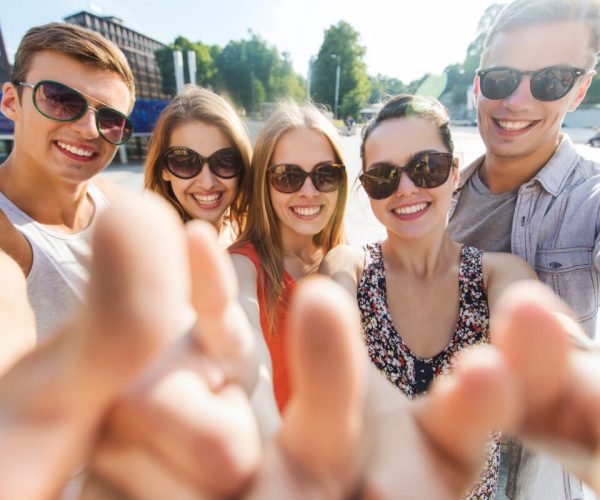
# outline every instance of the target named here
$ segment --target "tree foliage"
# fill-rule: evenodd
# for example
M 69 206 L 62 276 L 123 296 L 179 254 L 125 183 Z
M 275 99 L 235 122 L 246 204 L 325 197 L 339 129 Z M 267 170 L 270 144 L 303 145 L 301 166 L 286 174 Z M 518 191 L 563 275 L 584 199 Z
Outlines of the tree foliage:
M 303 80 L 293 70 L 292 63 L 288 54 L 280 54 L 276 48 L 270 45 L 257 34 L 249 31 L 249 39 L 229 42 L 224 48 L 206 45 L 200 42 L 192 42 L 183 37 L 178 37 L 174 43 L 156 52 L 157 61 L 161 71 L 163 91 L 173 96 L 176 92 L 173 57 L 173 50 L 180 50 L 184 52 L 184 82 L 189 82 L 186 52 L 190 50 L 196 53 L 196 81 L 199 85 L 212 88 L 217 91 L 226 93 L 238 106 L 248 112 L 258 111 L 262 102 L 275 100 L 285 96 L 298 100 L 305 99 L 305 88 Z
M 369 102 L 374 103 L 384 101 L 387 97 L 408 92 L 408 86 L 398 79 L 379 74 L 376 76 L 368 76 L 371 84 L 371 91 L 369 99 Z
M 341 20 L 338 24 L 330 26 L 324 33 L 324 39 L 316 59 L 313 64 L 311 75 L 311 96 L 314 101 L 327 105 L 333 110 L 335 106 L 336 70 L 339 61 L 340 71 L 338 110 L 338 116 L 357 115 L 361 107 L 368 103 L 371 92 L 371 84 L 368 77 L 364 60 L 366 49 L 359 42 L 359 33 L 348 23 Z

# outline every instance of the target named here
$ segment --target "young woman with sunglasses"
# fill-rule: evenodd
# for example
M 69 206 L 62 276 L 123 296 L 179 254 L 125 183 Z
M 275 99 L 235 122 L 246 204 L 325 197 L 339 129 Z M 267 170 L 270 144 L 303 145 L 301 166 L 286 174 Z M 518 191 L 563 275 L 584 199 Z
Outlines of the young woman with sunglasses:
M 390 99 L 364 130 L 361 151 L 363 170 L 360 180 L 369 197 L 374 214 L 387 230 L 387 238 L 359 249 L 340 245 L 326 256 L 320 270 L 337 280 L 356 297 L 361 315 L 364 336 L 371 361 L 399 388 L 410 397 L 423 393 L 437 375 L 448 372 L 458 352 L 470 346 L 488 341 L 490 320 L 499 294 L 509 284 L 522 279 L 535 278 L 535 274 L 523 260 L 510 254 L 484 253 L 475 248 L 464 246 L 452 240 L 447 230 L 449 208 L 458 179 L 458 162 L 454 156 L 447 112 L 437 100 L 402 94 Z M 491 498 L 496 490 L 499 462 L 499 443 L 496 437 L 491 441 L 487 464 L 469 498 Z
M 302 106 L 292 103 L 282 103 L 267 121 L 256 141 L 251 171 L 252 187 L 248 208 L 248 221 L 240 238 L 230 249 L 240 284 L 240 301 L 256 330 L 264 361 L 263 377 L 255 393 L 254 404 L 262 422 L 269 421 L 269 412 L 277 421 L 278 413 L 273 403 L 273 390 L 279 412 L 285 409 L 290 393 L 285 355 L 287 306 L 290 295 L 299 279 L 316 272 L 324 256 L 330 249 L 344 241 L 343 221 L 347 192 L 347 179 L 335 128 L 327 118 L 313 106 Z
M 251 159 L 251 147 L 245 126 L 227 101 L 211 91 L 192 85 L 187 85 L 182 93 L 176 96 L 163 111 L 158 120 L 150 142 L 145 168 L 145 187 L 165 197 L 176 209 L 184 222 L 197 218 L 211 223 L 219 232 L 221 243 L 228 246 L 243 229 L 245 221 L 243 206 L 249 180 L 247 173 Z

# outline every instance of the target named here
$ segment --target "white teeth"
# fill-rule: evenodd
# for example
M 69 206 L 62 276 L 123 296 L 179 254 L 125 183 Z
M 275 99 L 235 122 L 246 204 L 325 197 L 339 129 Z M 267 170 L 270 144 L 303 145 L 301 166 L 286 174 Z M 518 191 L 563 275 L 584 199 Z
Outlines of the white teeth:
M 61 148 L 66 150 L 73 154 L 75 154 L 79 156 L 87 157 L 91 157 L 94 153 L 92 151 L 88 151 L 83 149 L 77 148 L 73 146 L 57 141 L 57 143 Z
M 426 203 L 418 203 L 420 204 L 409 205 L 411 206 L 400 207 L 393 210 L 396 214 L 403 215 L 407 215 L 415 213 L 425 209 L 426 208 L 428 204 Z
M 521 130 L 527 127 L 533 123 L 532 121 L 510 121 L 498 120 L 497 122 L 501 128 L 508 130 Z
M 311 216 L 315 215 L 320 212 L 321 208 L 321 206 L 317 206 L 313 207 L 292 207 L 292 210 L 299 215 L 306 216 Z
M 207 195 L 193 194 L 191 195 L 198 203 L 207 205 L 212 204 L 218 200 L 221 196 L 221 195 L 222 194 L 219 193 L 215 194 Z

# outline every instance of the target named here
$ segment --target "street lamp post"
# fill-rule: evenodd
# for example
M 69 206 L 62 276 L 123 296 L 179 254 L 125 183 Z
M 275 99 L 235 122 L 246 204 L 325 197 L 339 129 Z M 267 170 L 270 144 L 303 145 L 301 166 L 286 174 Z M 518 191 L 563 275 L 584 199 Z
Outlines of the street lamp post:
M 340 73 L 340 56 L 336 54 L 332 54 L 331 57 L 337 59 L 336 72 L 335 94 L 334 107 L 334 118 L 338 119 L 338 105 L 339 95 Z

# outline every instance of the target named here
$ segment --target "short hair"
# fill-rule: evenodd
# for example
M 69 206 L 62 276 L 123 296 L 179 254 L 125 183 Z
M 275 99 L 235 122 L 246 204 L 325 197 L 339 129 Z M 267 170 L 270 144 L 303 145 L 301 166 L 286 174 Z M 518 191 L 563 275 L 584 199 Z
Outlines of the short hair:
M 185 223 L 193 218 L 184 209 L 176 197 L 169 182 L 161 178 L 164 167 L 162 156 L 168 147 L 173 131 L 182 124 L 198 121 L 217 127 L 228 139 L 241 156 L 244 167 L 239 178 L 237 194 L 230 208 L 229 216 L 235 233 L 240 233 L 245 224 L 246 213 L 245 206 L 249 188 L 250 177 L 248 173 L 251 164 L 252 150 L 246 127 L 231 106 L 225 99 L 211 91 L 188 83 L 181 93 L 174 97 L 160 115 L 152 134 L 149 144 L 147 157 L 144 168 L 144 185 L 146 189 L 156 192 L 169 201 L 178 212 Z
M 277 217 L 273 208 L 269 191 L 268 172 L 276 146 L 283 135 L 292 130 L 305 129 L 316 131 L 329 143 L 338 162 L 343 163 L 339 134 L 329 119 L 315 106 L 311 104 L 300 105 L 292 101 L 285 101 L 280 103 L 267 120 L 257 138 L 251 167 L 252 187 L 247 200 L 248 210 L 248 222 L 238 241 L 233 244 L 231 248 L 240 248 L 249 243 L 253 245 L 259 257 L 261 271 L 260 282 L 266 294 L 269 323 L 269 333 L 275 332 L 277 319 L 275 313 L 277 299 L 282 296 L 284 271 L 282 244 L 277 222 Z M 348 189 L 346 176 L 339 188 L 337 200 L 333 215 L 321 232 L 313 236 L 313 242 L 326 253 L 332 248 L 345 242 L 344 229 L 344 215 Z
M 371 133 L 382 123 L 388 120 L 406 117 L 415 117 L 424 119 L 433 123 L 437 126 L 440 137 L 444 145 L 447 149 L 449 153 L 454 154 L 454 146 L 451 134 L 448 111 L 436 98 L 406 94 L 399 94 L 388 99 L 378 113 L 364 127 L 362 133 L 362 138 L 360 150 L 363 171 L 366 171 L 365 155 L 366 143 Z
M 21 41 L 16 53 L 11 76 L 11 82 L 25 81 L 35 55 L 43 51 L 51 51 L 66 55 L 94 69 L 105 70 L 116 74 L 126 85 L 131 95 L 132 104 L 135 97 L 135 86 L 133 73 L 123 52 L 113 43 L 98 33 L 76 25 L 65 23 L 51 23 L 29 29 Z M 20 86 L 18 90 L 20 97 L 22 90 Z
M 512 29 L 544 23 L 550 23 L 570 21 L 578 22 L 588 27 L 590 36 L 589 41 L 589 53 L 585 64 L 591 68 L 595 67 L 597 62 L 597 55 L 600 51 L 600 0 L 515 0 L 503 8 L 496 18 L 484 42 L 480 63 L 483 68 L 489 54 L 490 48 L 494 40 L 500 32 L 504 32 Z

